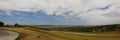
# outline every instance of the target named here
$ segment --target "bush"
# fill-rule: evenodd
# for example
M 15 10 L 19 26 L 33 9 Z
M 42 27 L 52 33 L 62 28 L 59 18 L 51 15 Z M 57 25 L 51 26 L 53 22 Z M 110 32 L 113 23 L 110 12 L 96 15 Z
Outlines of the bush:
M 14 27 L 22 27 L 17 23 L 15 23 Z
M 2 22 L 0 22 L 0 26 L 4 26 L 4 23 Z

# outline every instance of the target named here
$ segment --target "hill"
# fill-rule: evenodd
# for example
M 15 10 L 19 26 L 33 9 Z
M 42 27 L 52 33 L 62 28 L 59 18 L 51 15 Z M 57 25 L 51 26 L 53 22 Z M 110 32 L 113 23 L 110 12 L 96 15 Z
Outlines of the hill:
M 46 30 L 59 31 L 66 31 L 79 32 L 103 32 L 116 31 L 120 31 L 120 24 L 114 24 L 110 25 L 105 25 L 93 26 L 86 26 L 88 27 L 84 26 L 74 26 L 66 27 L 62 27 L 56 28 L 58 27 L 50 28 L 39 28 L 42 29 Z

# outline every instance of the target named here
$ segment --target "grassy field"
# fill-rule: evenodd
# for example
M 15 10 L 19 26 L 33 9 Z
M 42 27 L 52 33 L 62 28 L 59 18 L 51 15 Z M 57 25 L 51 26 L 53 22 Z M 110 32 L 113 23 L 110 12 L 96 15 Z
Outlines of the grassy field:
M 0 27 L 1 30 L 4 30 L 2 29 L 7 30 L 15 31 L 19 33 L 20 33 L 20 38 L 19 36 L 18 40 L 120 40 L 120 37 L 113 37 L 115 36 L 111 37 L 106 36 L 102 37 L 98 36 L 99 37 L 95 36 L 81 36 L 75 35 L 67 34 L 63 32 L 55 31 L 48 31 L 35 28 L 27 27 L 19 28 L 21 27 L 11 27 L 13 28 L 7 27 Z M 117 35 L 118 32 L 103 32 L 99 33 L 94 33 L 97 34 L 106 34 L 115 35 L 113 34 Z M 74 32 L 73 31 L 73 33 L 74 33 Z M 75 33 L 76 33 L 76 32 L 75 31 Z
M 38 31 L 44 33 L 48 34 L 52 36 L 57 36 L 55 37 L 63 38 L 69 40 L 120 40 L 120 37 L 110 37 L 104 36 L 106 37 L 101 37 L 97 36 L 99 37 L 93 36 L 80 36 L 76 35 L 66 34 L 62 32 L 56 31 L 47 31 L 36 29 L 32 28 L 28 28 L 30 29 Z M 117 35 L 117 32 L 110 32 L 106 32 L 107 35 L 109 33 L 110 36 L 110 34 L 113 35 Z M 105 32 L 100 32 L 102 33 L 97 33 L 98 34 L 105 34 Z M 96 34 L 96 33 L 95 33 L 95 34 Z
M 66 40 L 61 38 L 56 37 L 46 34 L 45 34 L 41 32 L 36 31 L 25 28 L 15 27 L 0 27 L 0 30 L 6 30 L 18 32 L 20 35 L 18 39 L 16 40 Z

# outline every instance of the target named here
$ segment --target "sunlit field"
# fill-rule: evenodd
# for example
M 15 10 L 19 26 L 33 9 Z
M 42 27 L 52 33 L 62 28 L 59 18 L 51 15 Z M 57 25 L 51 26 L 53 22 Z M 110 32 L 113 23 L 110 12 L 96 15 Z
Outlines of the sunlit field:
M 30 27 L 0 27 L 0 30 L 6 30 L 18 32 L 20 35 L 17 39 L 18 40 L 120 40 L 120 37 L 118 33 L 120 33 L 116 31 L 106 32 L 101 32 L 97 33 L 93 32 L 95 33 L 91 32 L 87 32 L 89 33 L 83 32 L 73 32 L 59 31 L 49 31 L 36 28 Z M 84 33 L 87 34 L 96 34 L 97 35 L 101 34 L 106 35 L 115 35 L 113 36 L 101 36 L 87 35 L 80 35 L 81 33 L 84 34 Z M 116 35 L 118 36 L 115 36 Z

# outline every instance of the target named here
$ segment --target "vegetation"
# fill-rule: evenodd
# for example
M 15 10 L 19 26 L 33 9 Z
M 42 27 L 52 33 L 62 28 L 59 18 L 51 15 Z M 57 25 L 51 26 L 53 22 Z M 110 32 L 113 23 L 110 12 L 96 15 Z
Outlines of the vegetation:
M 15 22 L 14 27 L 20 27 L 22 26 L 17 23 L 16 24 Z
M 102 36 L 104 37 L 98 36 L 92 36 L 80 35 L 76 35 L 80 33 L 85 33 L 90 34 L 88 33 L 96 34 L 100 34 L 104 35 L 102 34 L 107 35 L 120 35 L 120 31 L 119 33 L 120 29 L 120 24 L 109 25 L 105 25 L 93 26 L 86 27 L 82 26 L 76 26 L 66 27 L 52 28 L 40 28 L 24 25 L 20 25 L 17 23 L 15 23 L 14 27 L 0 27 L 0 30 L 8 30 L 17 32 L 21 35 L 15 40 L 120 40 L 120 36 L 115 37 L 117 36 L 109 36 L 111 37 L 107 36 Z M 2 24 L 2 22 L 4 26 L 4 23 L 2 21 L 0 24 Z M 9 26 L 11 25 L 7 25 L 5 26 Z M 75 34 L 72 34 L 73 33 Z
M 4 23 L 2 22 L 0 22 L 0 26 L 4 26 Z
M 77 26 L 67 27 L 55 28 L 39 28 L 41 29 L 53 31 L 65 31 L 78 32 L 103 32 L 116 31 L 120 31 L 120 24 L 115 24 L 113 25 L 107 25 L 95 26 L 86 27 L 82 26 Z
M 36 28 L 28 27 L 0 27 L 0 31 L 1 29 L 4 30 L 9 30 L 17 32 L 20 34 L 19 38 L 15 39 L 18 40 L 120 40 L 120 38 L 118 37 L 113 37 L 115 36 L 111 37 L 105 37 L 107 36 L 103 37 L 99 37 L 89 36 L 83 36 L 77 35 L 67 34 L 63 32 L 57 31 L 48 31 Z M 107 32 L 108 33 L 111 35 L 119 32 Z M 99 32 L 99 34 L 106 34 L 106 32 L 105 32 L 103 33 Z M 73 33 L 75 33 L 74 31 Z M 39 39 L 38 37 L 39 35 Z
M 46 34 L 57 37 L 69 40 L 120 40 L 120 38 L 118 37 L 116 37 L 112 36 L 114 37 L 109 37 L 105 36 L 103 37 L 91 36 L 82 36 L 69 34 L 66 34 L 65 31 L 61 32 L 62 31 L 48 31 L 35 28 L 28 28 L 28 29 L 40 32 Z M 109 33 L 109 35 L 117 34 L 118 32 L 105 32 L 103 33 L 99 32 L 99 34 L 106 34 L 107 33 L 108 34 Z M 75 33 L 77 32 L 72 32 Z M 88 32 L 88 34 L 89 34 L 89 33 Z
M 52 36 L 49 35 L 44 33 L 33 30 L 31 30 L 26 27 L 0 27 L 0 30 L 6 30 L 18 32 L 20 34 L 19 38 L 15 39 L 18 40 L 64 40 L 64 39 Z

